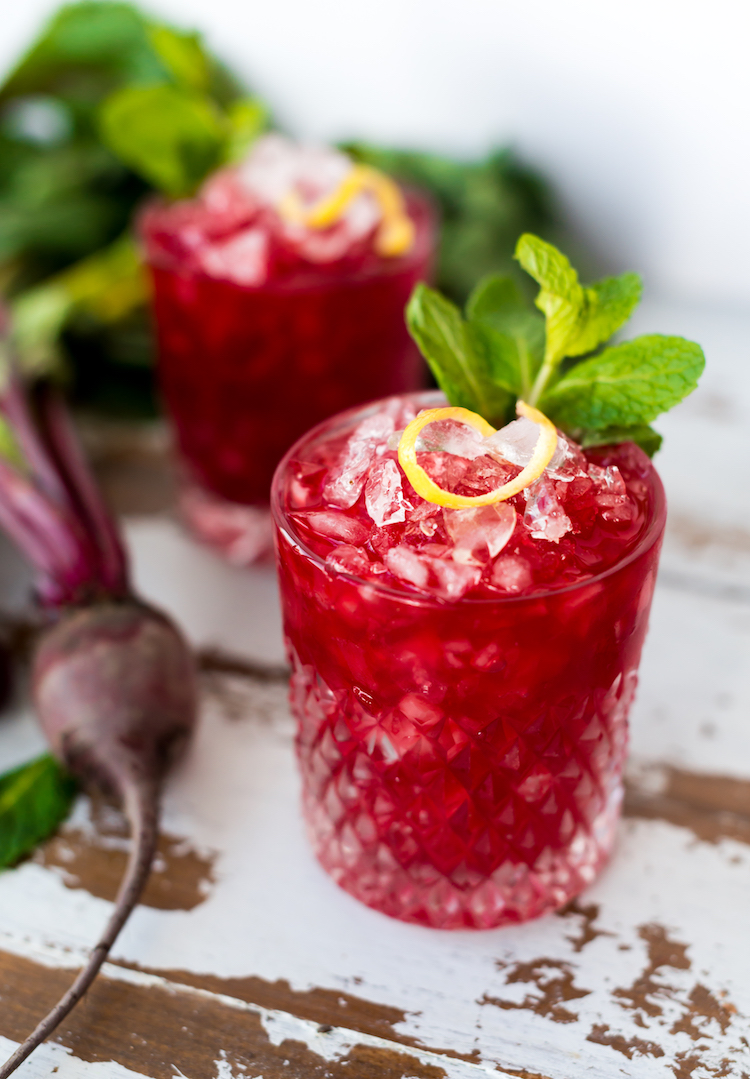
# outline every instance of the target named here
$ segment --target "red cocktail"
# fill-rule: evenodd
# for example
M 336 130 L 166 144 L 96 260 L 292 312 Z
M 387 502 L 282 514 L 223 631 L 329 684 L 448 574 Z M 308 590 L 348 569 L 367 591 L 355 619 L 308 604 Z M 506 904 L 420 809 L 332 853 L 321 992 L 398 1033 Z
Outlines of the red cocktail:
M 292 705 L 299 724 L 297 747 L 302 774 L 304 813 L 317 858 L 340 885 L 368 905 L 401 919 L 444 928 L 487 927 L 524 920 L 561 906 L 593 880 L 611 850 L 620 808 L 629 711 L 648 617 L 665 517 L 664 490 L 648 458 L 631 443 L 584 452 L 563 436 L 543 477 L 507 503 L 475 510 L 446 510 L 417 496 L 398 464 L 394 445 L 417 408 L 443 403 L 440 394 L 423 394 L 353 410 L 316 427 L 290 450 L 275 475 L 273 499 L 286 638 L 292 669 Z M 444 487 L 472 495 L 495 488 L 521 469 L 511 435 L 489 448 L 461 425 L 447 423 L 423 441 L 419 462 Z
M 340 153 L 295 147 L 275 135 L 264 139 L 244 166 L 216 175 L 193 202 L 151 205 L 140 221 L 152 278 L 160 382 L 188 482 L 183 506 L 198 531 L 241 561 L 251 560 L 255 551 L 252 523 L 259 525 L 258 544 L 270 533 L 265 514 L 243 508 L 267 505 L 273 471 L 284 452 L 310 425 L 354 404 L 423 385 L 422 362 L 405 328 L 403 310 L 414 284 L 428 275 L 434 232 L 430 209 L 420 197 L 407 196 L 405 209 L 413 229 L 412 243 L 400 254 L 379 254 L 377 240 L 382 218 L 376 199 L 365 189 L 325 228 L 309 227 L 279 210 L 290 191 L 312 204 L 344 182 L 352 164 Z

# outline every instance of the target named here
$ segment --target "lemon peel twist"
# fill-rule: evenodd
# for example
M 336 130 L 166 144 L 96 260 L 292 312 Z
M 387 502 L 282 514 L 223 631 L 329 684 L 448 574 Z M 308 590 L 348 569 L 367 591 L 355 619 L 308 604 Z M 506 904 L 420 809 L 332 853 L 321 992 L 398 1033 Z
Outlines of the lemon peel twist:
M 404 197 L 398 185 L 382 172 L 370 166 L 358 164 L 353 166 L 338 186 L 331 194 L 309 209 L 305 208 L 297 191 L 291 190 L 278 205 L 279 213 L 287 219 L 314 229 L 325 229 L 336 223 L 343 215 L 351 202 L 362 192 L 370 192 L 377 202 L 381 212 L 381 222 L 375 237 L 375 251 L 383 257 L 397 257 L 408 252 L 413 245 L 415 237 L 415 226 L 407 212 Z
M 542 412 L 518 399 L 516 407 L 517 414 L 539 425 L 540 433 L 530 461 L 516 477 L 495 490 L 479 496 L 462 496 L 445 490 L 433 481 L 417 461 L 416 440 L 423 428 L 436 421 L 451 419 L 470 425 L 486 438 L 497 432 L 482 416 L 467 409 L 457 406 L 423 410 L 405 429 L 399 443 L 398 454 L 399 463 L 417 493 L 428 502 L 451 508 L 469 508 L 489 505 L 506 500 L 517 494 L 536 480 L 548 465 L 557 445 L 557 431 L 554 425 Z

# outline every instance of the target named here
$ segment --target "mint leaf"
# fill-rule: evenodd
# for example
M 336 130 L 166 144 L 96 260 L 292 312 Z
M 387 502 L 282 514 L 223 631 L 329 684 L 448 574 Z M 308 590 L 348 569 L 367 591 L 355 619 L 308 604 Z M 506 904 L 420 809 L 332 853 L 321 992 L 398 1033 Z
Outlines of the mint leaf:
M 573 367 L 542 398 L 539 407 L 555 422 L 567 431 L 592 430 L 600 431 L 607 428 L 650 424 L 657 416 L 675 405 L 694 389 L 705 363 L 701 346 L 682 338 L 647 334 L 630 342 L 606 349 L 600 354 Z
M 0 866 L 10 866 L 54 831 L 69 813 L 75 796 L 76 785 L 52 756 L 46 754 L 30 762 L 0 776 Z
M 568 342 L 565 348 L 565 356 L 578 356 L 591 352 L 610 338 L 629 318 L 641 299 L 642 285 L 640 277 L 634 273 L 625 273 L 619 277 L 607 278 L 584 289 L 584 306 L 579 317 L 579 325 L 576 333 Z
M 465 330 L 472 352 L 476 380 L 481 388 L 481 406 L 473 408 L 498 428 L 514 417 L 513 403 L 521 393 L 521 361 L 518 344 L 514 338 L 495 330 L 491 324 L 476 321 L 466 323 Z
M 631 441 L 641 447 L 651 458 L 660 449 L 663 439 L 661 435 L 651 427 L 647 425 L 638 425 L 629 427 L 625 426 L 605 428 L 599 431 L 584 431 L 580 439 L 580 444 L 585 448 Z
M 476 370 L 476 359 L 461 313 L 455 305 L 441 295 L 420 282 L 414 289 L 406 309 L 406 318 L 409 331 L 429 365 L 438 384 L 452 404 L 477 411 L 482 396 Z
M 545 314 L 546 328 L 545 364 L 555 364 L 565 355 L 567 343 L 577 335 L 578 322 L 585 305 L 585 295 L 577 274 L 566 257 L 552 245 L 529 233 L 521 236 L 517 244 L 515 256 L 523 267 L 540 285 L 540 291 L 535 301 L 536 306 Z
M 515 345 L 511 338 L 505 339 L 488 325 L 466 323 L 457 307 L 438 293 L 420 282 L 413 292 L 406 310 L 407 324 L 410 332 L 428 363 L 439 385 L 451 403 L 481 414 L 491 423 L 503 423 L 513 401 L 517 379 L 517 362 Z
M 180 197 L 192 194 L 208 172 L 220 163 L 225 149 L 226 129 L 222 116 L 209 98 L 194 91 L 167 84 L 148 86 L 133 86 L 114 92 L 104 102 L 100 111 L 100 126 L 103 139 L 114 153 L 135 171 L 160 190 L 173 197 Z
M 466 305 L 466 314 L 469 319 L 483 319 L 491 321 L 495 317 L 508 312 L 528 313 L 528 309 L 525 299 L 517 283 L 508 275 L 493 274 L 483 277 L 471 292 Z
M 544 320 L 530 308 L 517 285 L 509 276 L 491 275 L 481 280 L 472 293 L 467 304 L 467 313 L 472 327 L 477 327 L 480 322 L 512 340 L 515 353 L 514 366 L 515 378 L 505 381 L 517 395 L 526 398 L 529 394 L 535 377 L 542 362 L 545 344 L 545 333 Z

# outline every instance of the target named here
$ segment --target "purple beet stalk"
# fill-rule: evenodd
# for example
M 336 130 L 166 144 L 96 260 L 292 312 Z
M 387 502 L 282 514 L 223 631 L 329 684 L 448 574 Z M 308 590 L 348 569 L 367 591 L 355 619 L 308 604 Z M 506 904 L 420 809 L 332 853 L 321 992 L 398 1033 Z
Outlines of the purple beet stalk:
M 138 599 L 131 589 L 127 560 L 118 529 L 105 506 L 86 463 L 59 393 L 48 384 L 27 388 L 15 371 L 9 372 L 0 395 L 0 411 L 13 432 L 23 465 L 0 459 L 0 525 L 35 569 L 35 590 L 48 622 L 35 652 L 32 673 L 33 697 L 39 719 L 56 757 L 85 783 L 101 786 L 119 798 L 131 824 L 131 853 L 112 915 L 89 960 L 65 995 L 0 1069 L 0 1079 L 6 1079 L 55 1028 L 87 991 L 143 891 L 156 850 L 161 782 L 167 766 L 194 726 L 196 711 L 196 682 L 193 658 L 181 634 L 166 616 Z

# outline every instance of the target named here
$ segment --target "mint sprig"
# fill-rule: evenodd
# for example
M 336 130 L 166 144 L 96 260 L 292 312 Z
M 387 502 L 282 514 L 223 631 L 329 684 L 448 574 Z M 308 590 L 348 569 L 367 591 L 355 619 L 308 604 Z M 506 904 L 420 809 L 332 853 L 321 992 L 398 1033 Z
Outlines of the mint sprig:
M 50 754 L 45 754 L 0 776 L 0 867 L 10 866 L 55 831 L 70 812 L 77 788 L 76 782 L 64 772 L 59 763 Z
M 704 355 L 699 345 L 679 337 L 647 335 L 626 343 L 600 349 L 629 318 L 641 297 L 641 281 L 637 274 L 628 273 L 584 287 L 567 258 L 551 244 L 526 233 L 518 241 L 515 257 L 541 287 L 534 305 L 545 315 L 543 320 L 528 304 L 511 278 L 494 275 L 480 282 L 467 302 L 465 319 L 455 305 L 424 284 L 417 285 L 407 307 L 407 321 L 410 331 L 449 400 L 484 416 L 498 427 L 513 417 L 517 397 L 540 408 L 556 425 L 585 446 L 633 440 L 652 456 L 662 440 L 649 424 L 693 391 L 704 366 Z

